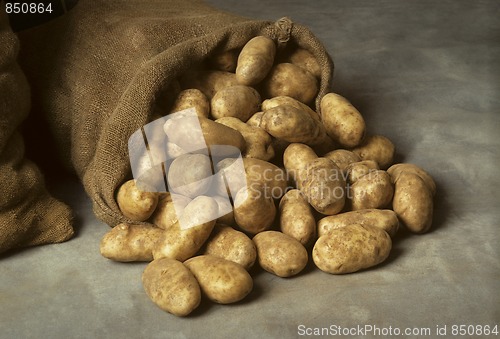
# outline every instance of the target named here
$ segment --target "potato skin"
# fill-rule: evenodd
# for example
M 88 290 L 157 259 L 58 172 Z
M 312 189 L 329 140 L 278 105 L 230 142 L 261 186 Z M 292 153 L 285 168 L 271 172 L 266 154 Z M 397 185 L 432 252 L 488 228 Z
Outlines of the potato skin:
M 244 158 L 243 162 L 246 174 L 247 182 L 248 186 L 261 185 L 267 190 L 267 194 L 271 196 L 274 199 L 279 199 L 284 195 L 288 188 L 287 175 L 283 169 L 267 161 L 254 158 Z
M 223 224 L 216 224 L 211 236 L 207 242 L 205 247 L 204 254 L 206 254 L 225 259 L 241 265 L 248 271 L 255 263 L 257 254 L 255 245 L 249 237 L 243 233 Z
M 324 235 L 319 238 L 314 246 L 312 253 L 313 260 L 317 267 L 323 271 L 332 274 L 341 274 L 354 272 L 374 266 L 382 262 L 389 256 L 392 245 L 391 237 L 383 230 L 374 226 L 364 225 L 352 224 L 347 226 L 333 230 L 328 234 Z
M 358 179 L 355 183 L 350 186 L 349 197 L 351 204 L 352 210 L 356 210 L 378 208 L 383 208 L 389 206 L 392 200 L 394 192 L 394 187 L 388 173 L 382 170 L 375 170 Z
M 301 68 L 291 63 L 279 63 L 272 68 L 267 78 L 263 81 L 262 85 L 264 91 L 269 98 L 280 96 L 289 96 L 303 103 L 308 104 L 314 100 L 318 93 L 318 81 L 313 75 Z
M 245 122 L 255 113 L 259 111 L 261 100 L 260 95 L 254 88 L 242 85 L 235 85 L 223 89 L 217 92 L 210 101 L 211 115 L 214 119 L 226 117 L 235 117 Z
M 162 258 L 153 261 L 147 265 L 142 275 L 142 281 L 145 292 L 155 304 L 163 310 L 168 312 L 177 316 L 186 316 L 199 306 L 201 299 L 201 292 L 200 287 L 196 279 L 189 269 L 180 262 L 176 260 L 167 258 Z
M 285 149 L 283 157 L 284 166 L 287 172 L 294 181 L 295 181 L 297 188 L 301 188 L 302 179 L 305 174 L 305 169 L 308 163 L 318 158 L 317 154 L 316 154 L 312 148 L 306 145 L 298 143 L 292 143 Z
M 360 144 L 365 135 L 366 125 L 362 116 L 356 108 L 345 98 L 335 93 L 327 93 L 322 99 L 320 104 L 323 123 L 324 123 L 327 134 L 335 141 L 345 147 L 354 147 Z
M 351 151 L 343 149 L 336 149 L 325 154 L 323 157 L 327 158 L 331 160 L 341 169 L 343 173 L 347 173 L 347 167 L 352 163 L 361 161 L 361 158 L 355 153 Z
M 122 223 L 117 225 L 104 235 L 100 243 L 100 251 L 101 255 L 109 259 L 122 262 L 145 261 L 149 261 L 153 260 L 153 256 L 152 251 L 163 234 L 163 230 L 150 225 L 136 224 L 130 224 Z
M 236 130 L 226 126 L 218 123 L 209 119 L 200 119 L 200 123 L 203 134 L 206 144 L 210 147 L 216 145 L 226 145 L 233 146 L 237 148 L 242 152 L 244 152 L 246 148 L 246 143 L 244 138 L 240 132 Z M 216 155 L 222 156 L 220 152 Z
M 355 162 L 348 165 L 346 169 L 347 183 L 351 184 L 355 183 L 359 178 L 372 172 L 380 169 L 376 161 L 370 160 L 362 160 L 364 161 Z
M 312 53 L 305 49 L 301 48 L 296 48 L 290 53 L 289 53 L 284 61 L 289 62 L 307 71 L 319 79 L 321 78 L 321 68 L 318 62 Z
M 280 231 L 298 240 L 302 245 L 307 246 L 311 245 L 316 239 L 316 223 L 310 206 L 306 198 L 301 191 L 297 189 L 294 189 L 287 192 L 282 198 L 279 205 L 280 217 Z
M 418 174 L 411 172 L 401 172 L 395 182 L 395 190 L 393 202 L 393 209 L 396 213 L 402 222 L 411 232 L 419 234 L 427 232 L 431 228 L 433 216 L 433 197 L 432 192 L 428 185 Z
M 270 228 L 276 216 L 276 208 L 272 196 L 266 193 L 266 190 L 263 185 L 256 183 L 242 188 L 238 191 L 234 200 L 234 215 L 237 225 L 243 230 L 249 233 L 254 234 L 264 231 Z
M 292 106 L 299 110 L 303 111 L 309 114 L 313 118 L 320 121 L 321 119 L 319 115 L 307 105 L 291 97 L 287 96 L 277 96 L 264 100 L 261 105 L 262 111 L 266 111 L 275 107 L 283 105 L 287 105 Z
M 303 245 L 297 240 L 292 237 L 277 231 L 265 231 L 254 236 L 253 239 L 257 249 L 257 256 L 260 266 L 265 270 L 280 277 L 289 277 L 299 273 L 306 267 L 308 260 L 308 256 L 307 251 Z
M 395 151 L 395 147 L 393 143 L 386 137 L 381 135 L 371 135 L 373 136 L 368 136 L 364 139 L 363 143 L 351 150 L 355 153 L 363 160 L 372 160 L 376 161 L 381 169 L 387 169 L 393 162 L 394 155 Z
M 249 294 L 253 288 L 253 280 L 247 271 L 240 265 L 231 261 L 213 256 L 209 255 L 202 255 L 191 258 L 184 263 L 191 271 L 196 278 L 200 286 L 203 293 L 211 300 L 217 303 L 224 304 L 234 303 L 241 300 Z
M 160 197 L 157 207 L 150 220 L 155 226 L 164 230 L 168 229 L 178 221 L 178 217 L 182 212 L 183 209 L 190 203 L 192 199 L 181 195 L 172 194 L 168 192 Z M 174 195 L 175 199 L 175 206 L 171 196 Z M 179 211 L 176 210 L 178 207 Z
M 180 92 L 175 101 L 171 109 L 170 108 L 170 113 L 174 113 L 190 108 L 195 108 L 197 115 L 203 117 L 208 118 L 210 111 L 210 103 L 208 99 L 203 92 L 197 89 L 187 89 Z
M 362 226 L 367 225 L 374 226 L 384 230 L 393 238 L 399 229 L 399 221 L 395 212 L 388 209 L 383 210 L 379 209 L 363 209 L 361 210 L 353 211 L 342 213 L 336 215 L 324 217 L 318 221 L 318 236 L 322 236 L 331 232 L 332 230 L 354 224 L 358 224 Z
M 236 70 L 235 72 L 238 83 L 249 86 L 255 85 L 261 82 L 268 74 L 274 62 L 276 51 L 276 46 L 273 40 L 264 36 L 257 36 L 247 42 L 242 49 L 238 57 Z
M 417 174 L 427 185 L 431 191 L 432 195 L 434 196 L 436 192 L 436 185 L 433 179 L 430 174 L 425 171 L 425 170 L 414 164 L 406 163 L 399 163 L 391 166 L 387 171 L 390 175 L 394 183 L 396 181 L 398 176 L 403 172 L 411 172 Z
M 148 192 L 141 190 L 136 186 L 136 182 L 132 179 L 127 181 L 119 187 L 117 194 L 116 200 L 121 212 L 128 218 L 134 221 L 145 221 L 152 215 L 157 205 L 159 197 L 159 192 Z

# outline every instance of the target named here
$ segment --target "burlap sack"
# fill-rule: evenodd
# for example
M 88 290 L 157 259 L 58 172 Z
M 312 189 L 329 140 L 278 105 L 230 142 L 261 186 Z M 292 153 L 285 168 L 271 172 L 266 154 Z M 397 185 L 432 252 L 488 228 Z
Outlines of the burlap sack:
M 22 45 L 22 65 L 32 86 L 35 114 L 44 116 L 55 139 L 57 151 L 61 159 L 78 174 L 91 198 L 96 216 L 111 226 L 121 222 L 130 222 L 120 212 L 115 200 L 115 191 L 130 173 L 127 143 L 132 133 L 147 123 L 160 90 L 212 53 L 241 47 L 251 38 L 258 35 L 267 35 L 283 46 L 292 41 L 315 54 L 323 69 L 319 99 L 329 89 L 332 72 L 332 62 L 322 45 L 308 29 L 285 19 L 275 22 L 258 21 L 222 12 L 196 0 L 167 0 L 163 1 L 143 0 L 81 0 L 68 14 L 41 27 L 20 33 Z
M 16 247 L 21 247 L 65 241 L 73 235 L 73 230 L 71 224 L 71 212 L 67 206 L 55 199 L 46 191 L 44 181 L 36 165 L 24 158 L 24 146 L 23 139 L 19 131 L 19 126 L 28 114 L 30 102 L 30 91 L 26 80 L 16 60 L 19 47 L 19 42 L 9 26 L 8 19 L 4 11 L 0 11 L 0 181 L 1 185 L 0 204 L 0 253 Z

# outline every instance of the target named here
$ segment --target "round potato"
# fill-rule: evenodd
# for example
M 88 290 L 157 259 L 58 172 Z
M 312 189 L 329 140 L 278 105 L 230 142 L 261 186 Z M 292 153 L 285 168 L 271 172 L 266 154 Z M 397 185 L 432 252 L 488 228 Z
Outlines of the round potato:
M 195 276 L 200 286 L 203 293 L 211 300 L 217 303 L 224 304 L 234 303 L 241 300 L 249 294 L 253 288 L 253 280 L 247 271 L 240 265 L 234 262 L 221 258 L 209 255 L 201 255 L 188 260 L 184 263 Z
M 355 153 L 348 150 L 342 149 L 338 149 L 330 152 L 326 153 L 323 157 L 327 158 L 331 160 L 341 169 L 343 173 L 347 173 L 347 167 L 352 163 L 358 162 L 362 159 Z
M 289 63 L 281 63 L 274 66 L 271 70 L 267 78 L 263 82 L 263 89 L 269 98 L 280 96 L 288 96 L 296 99 L 303 103 L 308 104 L 312 102 L 318 93 L 318 81 L 312 74 L 293 64 Z
M 381 135 L 373 135 L 366 137 L 362 144 L 351 150 L 355 153 L 363 160 L 372 160 L 376 161 L 381 169 L 386 169 L 392 164 L 394 156 L 395 151 L 395 147 L 393 143 L 386 137 Z
M 245 234 L 223 224 L 216 224 L 211 236 L 207 242 L 204 253 L 231 261 L 241 265 L 248 271 L 255 263 L 257 254 L 255 246 L 252 240 Z
M 307 251 L 303 245 L 297 240 L 292 237 L 277 231 L 267 231 L 255 235 L 253 239 L 257 249 L 257 256 L 260 266 L 265 270 L 280 277 L 289 277 L 300 273 L 305 267 L 308 261 L 308 256 Z
M 433 179 L 430 174 L 418 166 L 413 164 L 407 163 L 399 163 L 391 166 L 387 171 L 390 175 L 394 183 L 396 181 L 398 176 L 403 172 L 411 172 L 417 174 L 427 185 L 431 191 L 432 195 L 434 196 L 436 192 L 436 185 Z
M 186 316 L 198 307 L 201 301 L 201 292 L 200 287 L 196 279 L 189 269 L 180 262 L 176 260 L 167 258 L 162 258 L 153 261 L 147 265 L 142 275 L 142 281 L 145 292 L 155 304 L 163 310 L 168 312 L 177 316 Z
M 239 119 L 244 122 L 245 122 L 255 113 L 259 111 L 261 100 L 260 95 L 254 88 L 242 85 L 235 85 L 223 89 L 217 92 L 210 101 L 211 112 L 211 116 L 215 119 L 226 117 L 234 117 Z
M 268 194 L 266 189 L 260 184 L 256 183 L 252 185 L 244 187 L 238 191 L 234 200 L 234 215 L 237 225 L 243 230 L 249 233 L 254 234 L 264 231 L 270 228 L 276 216 L 276 207 L 273 198 Z
M 134 221 L 145 221 L 152 215 L 158 203 L 159 197 L 159 192 L 150 192 L 144 191 L 138 188 L 134 179 L 127 181 L 121 185 L 117 193 L 116 200 L 121 212 L 128 218 Z
M 238 57 L 236 70 L 235 72 L 238 83 L 249 86 L 255 85 L 261 82 L 268 74 L 274 62 L 276 51 L 276 46 L 273 40 L 264 36 L 258 36 L 253 38 L 244 45 Z
M 394 192 L 394 187 L 388 173 L 382 170 L 375 170 L 358 179 L 355 183 L 350 186 L 349 194 L 352 210 L 370 209 L 377 208 L 384 208 L 390 205 Z
M 304 194 L 300 190 L 294 189 L 287 192 L 282 198 L 279 205 L 280 217 L 280 228 L 282 232 L 298 240 L 302 245 L 307 246 L 312 244 L 316 239 L 316 223 L 310 206 Z
M 407 229 L 414 233 L 418 234 L 427 232 L 431 228 L 433 216 L 433 197 L 432 192 L 427 183 L 416 173 L 404 171 L 400 173 L 395 182 L 395 186 L 393 204 L 393 209 Z
M 360 144 L 365 135 L 366 125 L 362 116 L 356 108 L 345 98 L 335 93 L 328 93 L 322 98 L 320 106 L 321 108 L 322 119 L 327 133 L 333 140 L 346 147 L 354 147 Z
M 202 195 L 208 191 L 212 184 L 212 173 L 211 160 L 207 155 L 201 154 L 184 154 L 174 159 L 170 166 L 167 174 L 169 190 L 172 192 L 192 198 Z
M 333 230 L 328 234 L 324 235 L 319 238 L 314 246 L 312 253 L 313 260 L 317 267 L 323 271 L 332 274 L 341 274 L 354 272 L 374 266 L 382 262 L 389 256 L 392 245 L 391 237 L 382 229 L 372 226 L 366 225 L 352 224 L 347 226 Z
M 379 209 L 364 209 L 362 210 L 352 211 L 338 214 L 336 215 L 324 217 L 318 221 L 318 236 L 322 236 L 331 232 L 332 230 L 354 224 L 374 226 L 384 230 L 393 238 L 399 229 L 399 221 L 395 212 L 388 209 L 383 210 Z
M 208 99 L 203 92 L 197 89 L 187 89 L 180 92 L 175 101 L 170 111 L 172 113 L 178 112 L 190 108 L 194 108 L 198 116 L 208 118 L 210 111 L 210 103 Z

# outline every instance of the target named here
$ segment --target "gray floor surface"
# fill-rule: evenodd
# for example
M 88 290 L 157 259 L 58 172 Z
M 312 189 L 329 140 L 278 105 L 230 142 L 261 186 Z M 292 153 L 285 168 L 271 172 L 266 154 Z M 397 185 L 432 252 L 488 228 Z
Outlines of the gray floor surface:
M 296 278 L 282 279 L 262 271 L 256 272 L 254 290 L 246 301 L 224 307 L 206 302 L 188 318 L 178 318 L 160 310 L 145 296 L 140 279 L 145 263 L 125 264 L 112 262 L 100 256 L 98 248 L 100 239 L 109 228 L 93 216 L 89 200 L 76 180 L 66 179 L 54 188 L 76 211 L 78 235 L 67 243 L 38 247 L 12 253 L 0 259 L 0 338 L 263 338 L 298 337 L 317 328 L 327 328 L 333 338 L 343 328 L 354 331 L 352 337 L 389 337 L 383 334 L 411 331 L 409 338 L 438 337 L 469 337 L 479 329 L 465 326 L 467 336 L 454 336 L 452 331 L 462 325 L 500 326 L 499 200 L 500 96 L 500 6 L 498 1 L 265 1 L 261 0 L 231 1 L 211 1 L 214 6 L 250 17 L 275 20 L 285 15 L 309 27 L 325 45 L 335 62 L 334 91 L 348 98 L 365 116 L 370 132 L 386 135 L 397 144 L 397 160 L 419 164 L 433 175 L 438 185 L 433 231 L 420 236 L 403 233 L 396 239 L 391 256 L 383 265 L 360 273 L 338 276 L 327 275 L 311 266 Z

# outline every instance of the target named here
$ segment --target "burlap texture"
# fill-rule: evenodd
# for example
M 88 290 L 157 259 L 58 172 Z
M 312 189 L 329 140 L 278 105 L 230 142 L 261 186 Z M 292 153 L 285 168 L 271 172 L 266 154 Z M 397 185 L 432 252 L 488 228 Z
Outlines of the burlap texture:
M 292 41 L 309 50 L 316 56 L 323 68 L 319 99 L 329 90 L 333 65 L 323 46 L 308 29 L 284 19 L 275 23 L 250 19 L 219 11 L 197 0 L 140 1 L 136 0 L 80 0 L 78 4 L 66 15 L 42 26 L 20 33 L 22 64 L 33 90 L 34 113 L 44 117 L 55 140 L 58 155 L 68 168 L 72 168 L 81 179 L 93 202 L 93 208 L 97 217 L 112 226 L 120 222 L 130 222 L 120 212 L 115 200 L 115 191 L 130 173 L 127 143 L 132 133 L 146 124 L 153 110 L 153 105 L 160 90 L 212 53 L 241 47 L 251 38 L 258 35 L 267 35 L 283 46 Z
M 24 157 L 24 143 L 18 128 L 28 114 L 30 102 L 30 91 L 26 80 L 16 60 L 19 48 L 19 41 L 10 28 L 6 14 L 1 10 L 0 15 L 0 179 L 1 186 L 0 203 L 0 253 L 13 248 L 65 241 L 73 235 L 71 212 L 67 206 L 55 199 L 46 191 L 43 178 L 37 166 Z

